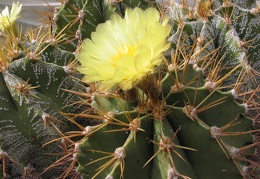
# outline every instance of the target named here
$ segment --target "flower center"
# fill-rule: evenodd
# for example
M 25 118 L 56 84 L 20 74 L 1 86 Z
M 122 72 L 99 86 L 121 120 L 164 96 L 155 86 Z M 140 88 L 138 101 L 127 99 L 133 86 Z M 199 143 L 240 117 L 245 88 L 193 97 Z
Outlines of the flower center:
M 134 54 L 134 52 L 136 48 L 136 46 L 128 46 L 124 44 L 123 44 L 117 49 L 118 53 L 119 54 L 123 54 L 133 56 Z
M 118 64 L 118 60 L 124 56 L 129 56 L 134 57 L 134 53 L 136 48 L 136 46 L 128 46 L 124 44 L 121 45 L 121 46 L 117 48 L 117 54 L 113 57 L 112 58 L 113 63 L 116 65 Z

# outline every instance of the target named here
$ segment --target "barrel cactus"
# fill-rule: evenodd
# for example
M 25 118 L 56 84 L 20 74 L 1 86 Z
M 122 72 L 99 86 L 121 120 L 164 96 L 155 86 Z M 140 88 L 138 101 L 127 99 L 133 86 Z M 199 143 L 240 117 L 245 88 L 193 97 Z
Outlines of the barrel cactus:
M 24 37 L 13 25 L 8 28 L 4 27 L 1 48 L 1 75 L 0 104 L 2 175 L 8 178 L 48 178 L 146 178 L 258 178 L 260 169 L 258 153 L 259 139 L 259 26 L 259 9 L 254 0 L 234 2 L 227 0 L 199 0 L 189 8 L 186 0 L 178 4 L 171 1 L 117 0 L 113 1 L 101 0 L 65 0 L 49 17 L 53 19 L 48 26 L 28 31 Z M 96 121 L 94 126 L 87 123 L 89 119 Z
M 117 15 L 112 16 L 112 19 L 97 27 L 96 32 L 92 33 L 91 38 L 84 41 L 78 58 L 81 64 L 77 69 L 86 76 L 82 80 L 94 84 L 91 92 L 84 95 L 90 98 L 88 102 L 97 114 L 92 117 L 102 121 L 100 125 L 83 128 L 84 137 L 77 145 L 74 152 L 79 164 L 77 171 L 85 178 L 208 178 L 259 178 L 259 160 L 256 155 L 258 129 L 253 126 L 259 122 L 259 35 L 259 10 L 254 1 L 244 1 L 238 4 L 227 1 L 200 0 L 192 7 L 187 7 L 185 2 L 178 4 L 167 1 L 159 5 L 159 11 L 155 10 L 156 5 L 152 8 L 137 9 L 124 6 L 124 1 L 117 3 L 126 9 L 122 18 Z M 149 13 L 154 15 L 159 23 L 166 28 L 165 19 L 169 19 L 171 31 L 167 40 L 171 47 L 167 47 L 167 43 L 162 44 L 168 31 L 162 28 L 159 36 L 155 29 L 160 29 L 154 24 L 149 26 L 152 18 Z M 140 26 L 139 21 L 147 25 L 146 31 L 151 36 L 146 44 L 147 37 Z M 139 24 L 139 31 L 131 24 Z
M 57 171 L 50 171 L 41 175 L 44 169 L 57 160 L 61 156 L 57 154 L 64 152 L 60 147 L 61 142 L 44 146 L 48 142 L 52 140 L 63 136 L 65 131 L 73 130 L 73 124 L 68 122 L 62 113 L 68 113 L 79 112 L 79 109 L 71 104 L 80 99 L 75 94 L 64 91 L 63 89 L 78 91 L 84 91 L 85 87 L 75 77 L 79 78 L 81 76 L 73 75 L 75 54 L 61 49 L 57 46 L 60 36 L 54 34 L 50 28 L 39 27 L 38 29 L 29 28 L 24 33 L 16 26 L 15 21 L 22 7 L 19 3 L 14 3 L 11 9 L 6 8 L 2 14 L 1 21 L 0 86 L 0 126 L 1 165 L 3 169 L 2 174 L 2 178 L 29 178 L 27 177 L 39 178 L 52 177 L 57 175 Z

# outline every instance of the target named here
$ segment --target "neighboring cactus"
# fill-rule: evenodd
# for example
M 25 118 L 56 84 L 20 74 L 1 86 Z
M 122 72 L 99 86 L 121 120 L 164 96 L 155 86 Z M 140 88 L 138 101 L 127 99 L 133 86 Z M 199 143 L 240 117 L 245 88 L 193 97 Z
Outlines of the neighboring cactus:
M 96 29 L 97 25 L 104 22 L 110 18 L 116 12 L 119 14 L 123 15 L 126 7 L 140 7 L 144 9 L 155 1 L 135 0 L 129 0 L 125 1 L 117 0 L 85 0 L 81 1 L 77 0 L 62 1 L 62 5 L 55 9 L 56 13 L 54 14 L 53 19 L 57 27 L 57 32 L 63 31 L 65 35 L 64 35 L 62 44 L 61 48 L 66 48 L 66 50 L 71 50 L 74 52 L 84 39 L 89 38 L 92 32 Z
M 212 9 L 214 5 L 212 0 L 197 1 L 196 8 L 189 9 L 177 4 L 164 4 L 164 16 L 169 16 L 172 24 L 172 34 L 169 40 L 172 44 L 172 48 L 166 56 L 165 63 L 160 69 L 158 74 L 151 75 L 129 90 L 113 90 L 103 94 L 97 92 L 93 93 L 91 105 L 104 123 L 97 126 L 84 128 L 85 139 L 75 150 L 79 164 L 78 171 L 85 178 L 183 178 L 259 178 L 259 163 L 249 158 L 255 156 L 255 146 L 259 145 L 259 141 L 254 141 L 252 133 L 260 130 L 253 130 L 253 123 L 258 122 L 259 114 L 259 38 L 257 34 L 259 30 L 259 8 L 249 10 L 241 8 L 237 5 L 228 1 L 224 1 L 216 10 Z M 87 53 L 98 58 L 83 45 L 84 49 L 79 57 L 84 67 L 91 66 L 86 73 L 86 81 L 92 81 L 92 74 L 98 74 L 98 68 L 87 64 L 88 57 Z M 95 75 L 99 90 L 99 84 L 107 84 Z M 243 6 L 251 7 L 252 3 Z M 119 88 L 123 89 L 118 81 Z M 100 51 L 104 52 L 101 46 Z
M 210 8 L 214 5 L 213 1 L 200 1 L 195 9 L 186 9 L 181 6 L 176 6 L 169 7 L 169 14 L 173 20 L 173 30 L 175 34 L 170 38 L 174 45 L 179 40 L 185 48 L 184 52 L 188 55 L 186 58 L 190 58 L 190 62 L 194 65 L 195 68 L 202 68 L 207 78 L 208 87 L 220 88 L 226 91 L 230 90 L 239 98 L 240 102 L 245 103 L 248 107 L 248 114 L 255 119 L 259 121 L 259 94 L 259 85 L 260 67 L 258 55 L 260 51 L 260 47 L 259 43 L 260 39 L 258 33 L 260 27 L 259 10 L 259 6 L 255 6 L 255 1 L 245 1 L 249 4 L 244 3 L 244 1 L 240 1 L 240 3 L 244 7 L 251 7 L 251 9 L 245 9 L 230 1 L 225 1 L 221 4 L 217 1 L 215 5 L 216 9 L 214 11 Z M 216 62 L 216 58 L 220 60 Z M 232 71 L 232 75 L 228 74 Z M 176 49 L 175 45 L 172 46 Z
M 108 5 L 108 2 L 103 0 L 91 0 L 87 1 L 63 1 L 61 6 L 57 7 L 53 19 L 57 26 L 57 33 L 62 32 L 60 31 L 66 32 L 63 38 L 66 42 L 62 42 L 62 48 L 70 49 L 73 53 L 82 42 L 82 40 L 86 38 L 90 38 L 90 34 L 95 30 L 97 25 L 104 22 L 109 19 L 114 12 L 114 8 L 110 5 Z
M 42 147 L 49 141 L 64 136 L 63 132 L 73 130 L 73 124 L 68 122 L 62 113 L 68 113 L 79 112 L 76 106 L 70 105 L 79 100 L 76 95 L 65 91 L 63 89 L 78 91 L 84 91 L 85 87 L 72 75 L 75 55 L 70 52 L 59 49 L 56 45 L 59 36 L 52 36 L 50 29 L 39 28 L 34 30 L 29 29 L 24 37 L 16 28 L 13 21 L 8 18 L 9 25 L 4 24 L 4 28 L 1 39 L 0 66 L 0 136 L 1 154 L 3 169 L 3 177 L 20 178 L 26 178 L 32 175 L 36 178 L 40 178 L 41 172 L 59 158 L 59 153 L 63 152 L 59 146 L 60 142 Z M 57 171 L 51 171 L 42 175 L 43 178 L 57 176 Z

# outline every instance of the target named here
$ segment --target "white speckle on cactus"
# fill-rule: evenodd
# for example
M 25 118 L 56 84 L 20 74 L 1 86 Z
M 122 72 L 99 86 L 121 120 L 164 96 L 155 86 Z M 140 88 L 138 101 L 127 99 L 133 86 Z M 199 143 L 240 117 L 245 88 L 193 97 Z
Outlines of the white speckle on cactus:
M 63 144 L 65 144 L 65 139 L 63 137 L 61 140 L 62 145 Z
M 83 19 L 85 15 L 84 10 L 79 10 L 78 13 L 78 17 L 80 20 L 84 20 Z
M 2 101 L 9 102 L 8 99 L 2 96 L 0 96 L 0 100 Z
M 34 39 L 32 39 L 31 42 L 32 45 L 34 45 L 38 44 L 38 40 Z
M 245 110 L 246 113 L 248 110 L 248 104 L 246 103 L 241 104 L 244 106 Z
M 78 153 L 73 153 L 72 155 L 72 159 L 75 160 L 76 160 Z
M 119 147 L 118 149 L 117 147 L 114 153 L 114 157 L 118 160 L 122 160 L 126 157 L 126 153 L 124 147 Z
M 171 87 L 171 93 L 174 93 L 172 94 L 184 91 L 186 89 L 185 85 L 184 85 L 180 83 L 176 84 L 175 85 Z
M 228 1 L 222 3 L 223 8 L 224 7 L 227 8 L 232 6 L 234 4 L 231 2 L 226 2 Z
M 259 7 L 257 8 L 252 8 L 250 11 L 250 13 L 256 16 L 258 16 L 260 13 L 260 8 Z
M 231 147 L 230 152 L 231 156 L 233 159 L 237 157 L 238 155 L 239 157 L 239 149 L 235 147 Z
M 79 144 L 77 143 L 75 143 L 75 146 L 73 155 L 73 159 L 76 159 L 77 155 L 80 151 Z
M 84 135 L 86 135 L 93 131 L 94 126 L 93 128 L 93 126 L 89 126 L 85 127 L 84 131 L 81 133 Z
M 113 176 L 109 175 L 104 178 L 106 179 L 114 179 Z
M 27 58 L 31 60 L 37 60 L 38 59 L 38 55 L 33 52 L 28 52 L 26 55 Z
M 213 82 L 209 80 L 205 80 L 207 81 L 205 82 L 204 87 L 210 91 L 212 91 L 216 89 L 216 82 Z
M 203 74 L 204 74 L 204 70 L 197 65 L 199 64 L 194 64 L 193 67 L 196 71 L 201 71 L 202 73 Z
M 56 43 L 56 39 L 55 38 L 51 38 L 45 41 L 47 42 L 45 43 L 49 43 L 51 45 L 55 45 Z
M 177 68 L 178 70 L 178 65 L 176 64 L 169 64 L 168 66 L 168 70 L 172 72 L 176 70 Z
M 86 88 L 86 93 L 89 93 L 90 95 L 91 89 L 90 87 L 86 87 L 85 90 Z
M 55 22 L 59 21 L 58 20 L 57 14 L 55 13 L 54 12 L 53 19 L 51 19 Z M 56 11 L 56 8 L 55 9 Z
M 82 35 L 81 30 L 77 30 L 75 34 L 75 36 L 77 39 L 81 39 L 82 37 Z
M 180 175 L 176 169 L 172 168 L 170 168 L 167 172 L 167 179 L 177 179 L 181 176 Z
M 173 3 L 168 7 L 169 11 L 169 16 L 174 19 L 183 19 L 184 17 L 183 13 L 181 12 L 182 6 L 178 3 Z M 164 5 L 167 5 L 167 3 L 164 3 Z
M 186 116 L 193 120 L 197 119 L 198 118 L 197 115 L 197 110 L 194 106 L 188 105 L 187 105 L 183 107 L 183 111 Z
M 108 112 L 103 115 L 104 119 L 104 123 L 109 122 L 110 122 L 114 119 L 115 115 L 116 114 L 112 111 L 110 111 Z
M 230 91 L 233 97 L 236 99 L 238 98 L 238 95 L 236 91 L 234 90 L 236 89 L 231 89 Z
M 91 100 L 93 103 L 95 99 L 95 95 L 92 95 L 90 100 Z M 92 102 L 91 105 L 92 107 Z
M 0 107 L 0 111 L 9 111 L 9 109 L 7 108 Z
M 243 165 L 241 169 L 242 172 L 246 175 L 248 172 L 248 167 L 244 165 Z
M 217 139 L 221 133 L 221 132 L 220 128 L 216 127 L 217 126 L 212 126 L 210 129 L 210 133 L 213 138 Z
M 42 118 L 44 122 L 47 122 L 47 120 L 50 116 L 50 115 L 46 113 L 42 113 Z
M 63 68 L 66 74 L 72 74 L 73 73 L 73 69 L 72 71 L 71 68 L 68 66 L 63 66 Z
M 36 61 L 38 62 L 33 65 L 32 66 L 36 78 L 39 79 L 41 78 L 41 75 L 46 75 L 47 73 L 48 77 L 49 78 L 46 78 L 48 81 L 46 85 L 46 89 L 48 89 L 48 88 L 53 82 L 57 81 L 56 75 L 55 74 L 57 71 L 59 67 L 58 66 L 54 66 L 51 64 L 44 63 L 40 61 Z
M 75 57 L 76 59 L 78 56 L 79 52 L 75 51 L 77 52 L 73 52 L 73 54 Z

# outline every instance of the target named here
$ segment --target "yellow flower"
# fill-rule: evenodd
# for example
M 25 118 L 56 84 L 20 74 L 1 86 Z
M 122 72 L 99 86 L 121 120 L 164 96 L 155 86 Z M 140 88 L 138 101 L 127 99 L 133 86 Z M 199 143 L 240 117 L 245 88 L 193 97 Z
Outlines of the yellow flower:
M 0 30 L 4 31 L 7 28 L 13 24 L 18 17 L 20 12 L 21 12 L 22 8 L 22 4 L 19 4 L 19 2 L 15 3 L 12 4 L 11 12 L 9 12 L 9 9 L 6 5 L 6 7 L 0 14 Z
M 122 90 L 126 90 L 130 89 L 137 84 L 146 76 L 154 72 L 156 66 L 160 65 L 162 61 L 162 53 L 167 50 L 170 46 L 166 39 L 170 32 L 171 28 L 168 23 L 168 19 L 161 20 L 159 12 L 154 8 L 149 8 L 144 11 L 139 8 L 132 9 L 134 10 L 128 9 L 126 10 L 124 19 L 118 15 L 114 15 L 111 20 L 105 22 L 105 23 L 98 25 L 96 31 L 91 34 L 91 39 L 86 39 L 83 44 L 80 52 L 78 58 L 81 64 L 78 69 L 81 73 L 85 74 L 83 81 L 88 83 L 97 82 L 97 86 L 98 90 L 103 92 L 119 86 Z

